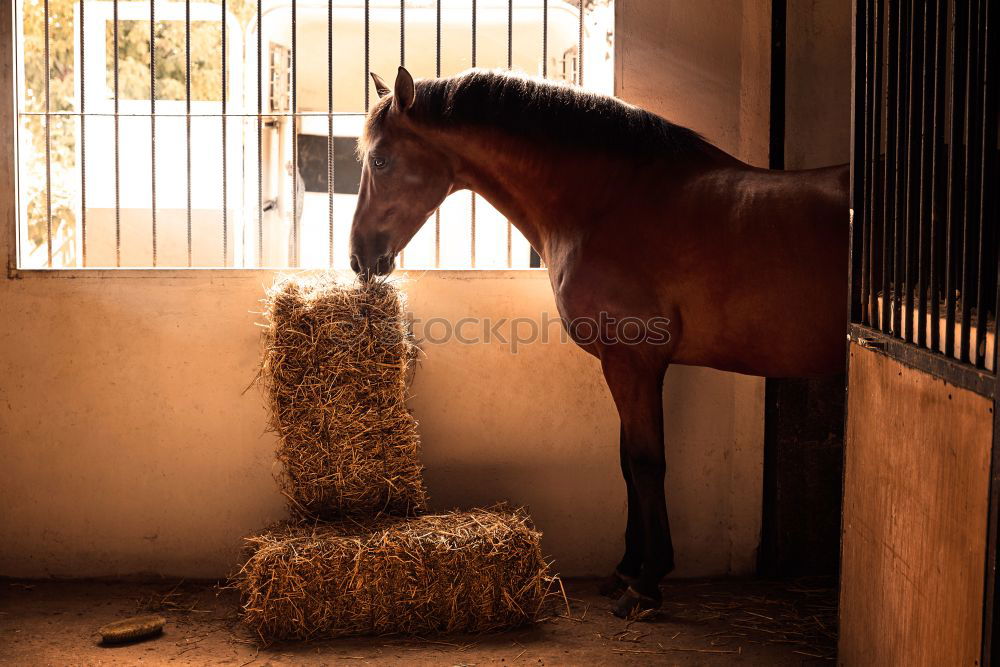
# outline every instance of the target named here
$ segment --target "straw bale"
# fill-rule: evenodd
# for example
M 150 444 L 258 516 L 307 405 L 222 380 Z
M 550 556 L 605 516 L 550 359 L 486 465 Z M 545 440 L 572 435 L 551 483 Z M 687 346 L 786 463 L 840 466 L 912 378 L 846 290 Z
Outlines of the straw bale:
M 417 351 L 408 328 L 400 295 L 392 285 L 383 281 L 342 285 L 329 275 L 283 279 L 268 291 L 264 300 L 266 324 L 259 377 L 268 410 L 270 427 L 279 437 L 277 457 L 284 468 L 278 481 L 294 517 L 316 519 L 388 514 L 411 515 L 424 510 L 426 502 L 416 422 L 406 406 L 407 387 Z
M 232 583 L 241 593 L 244 622 L 264 640 L 315 639 L 357 634 L 424 634 L 459 631 L 481 632 L 513 627 L 535 620 L 546 605 L 554 581 L 540 552 L 540 535 L 524 511 L 498 507 L 411 518 L 384 517 L 376 521 L 357 522 L 348 520 L 320 524 L 284 523 L 246 539 L 248 556 Z

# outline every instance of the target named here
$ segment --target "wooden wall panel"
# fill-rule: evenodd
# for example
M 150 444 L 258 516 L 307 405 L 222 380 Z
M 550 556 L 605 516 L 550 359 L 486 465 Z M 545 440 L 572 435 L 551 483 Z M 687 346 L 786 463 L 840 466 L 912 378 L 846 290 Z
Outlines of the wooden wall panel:
M 851 343 L 845 464 L 845 483 L 841 593 L 840 662 L 846 665 L 976 665 L 979 661 L 990 454 L 993 424 L 992 401 L 905 366 L 885 356 Z

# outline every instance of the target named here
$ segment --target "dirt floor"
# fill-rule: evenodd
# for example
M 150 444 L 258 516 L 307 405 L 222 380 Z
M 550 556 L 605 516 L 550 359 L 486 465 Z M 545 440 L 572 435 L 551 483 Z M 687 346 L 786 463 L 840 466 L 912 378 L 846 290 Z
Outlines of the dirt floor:
M 364 638 L 260 647 L 238 621 L 238 597 L 207 584 L 0 581 L 0 665 L 129 665 L 140 664 L 268 666 L 292 664 L 535 665 L 663 664 L 674 665 L 824 665 L 835 658 L 836 597 L 830 581 L 676 581 L 664 585 L 664 608 L 655 617 L 627 623 L 610 615 L 610 601 L 597 595 L 594 580 L 570 580 L 565 583 L 569 606 L 555 610 L 556 616 L 517 630 L 485 636 L 452 636 L 428 638 Z M 168 618 L 164 633 L 156 638 L 125 646 L 101 647 L 96 628 L 131 615 L 156 611 Z

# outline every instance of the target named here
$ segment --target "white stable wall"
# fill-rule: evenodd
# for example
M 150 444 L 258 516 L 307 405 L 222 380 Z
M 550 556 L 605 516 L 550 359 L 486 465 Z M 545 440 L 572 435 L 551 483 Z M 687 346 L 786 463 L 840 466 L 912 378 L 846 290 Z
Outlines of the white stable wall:
M 194 271 L 113 275 L 112 271 L 81 277 L 27 274 L 0 283 L 0 575 L 80 577 L 144 573 L 188 577 L 219 577 L 232 570 L 241 536 L 283 516 L 283 504 L 272 480 L 273 437 L 265 433 L 260 395 L 243 391 L 252 378 L 259 351 L 258 300 L 274 276 L 269 272 Z M 618 467 L 618 422 L 596 360 L 558 339 L 526 346 L 514 355 L 502 343 L 428 346 L 413 387 L 412 407 L 421 426 L 427 482 L 435 507 L 470 506 L 504 499 L 528 505 L 560 572 L 567 575 L 606 574 L 620 557 L 625 515 L 624 490 Z M 759 165 L 767 142 L 767 3 L 748 0 L 653 2 L 618 0 L 618 94 L 698 130 L 727 149 Z M 669 500 L 679 576 L 745 574 L 752 570 L 759 533 L 764 384 L 759 379 L 694 368 L 673 367 L 665 389 Z M 416 317 L 538 317 L 556 312 L 545 272 L 420 272 L 403 284 Z M 0 235 L 0 256 L 8 256 L 7 234 Z

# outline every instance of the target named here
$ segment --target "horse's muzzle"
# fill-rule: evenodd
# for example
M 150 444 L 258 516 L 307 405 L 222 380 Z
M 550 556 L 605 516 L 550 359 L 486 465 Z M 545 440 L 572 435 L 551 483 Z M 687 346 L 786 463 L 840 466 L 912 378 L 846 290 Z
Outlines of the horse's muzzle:
M 376 276 L 384 276 L 389 274 L 393 271 L 395 267 L 393 254 L 387 253 L 373 259 L 367 258 L 362 259 L 357 253 L 351 255 L 350 265 L 352 270 L 361 277 L 366 280 Z

